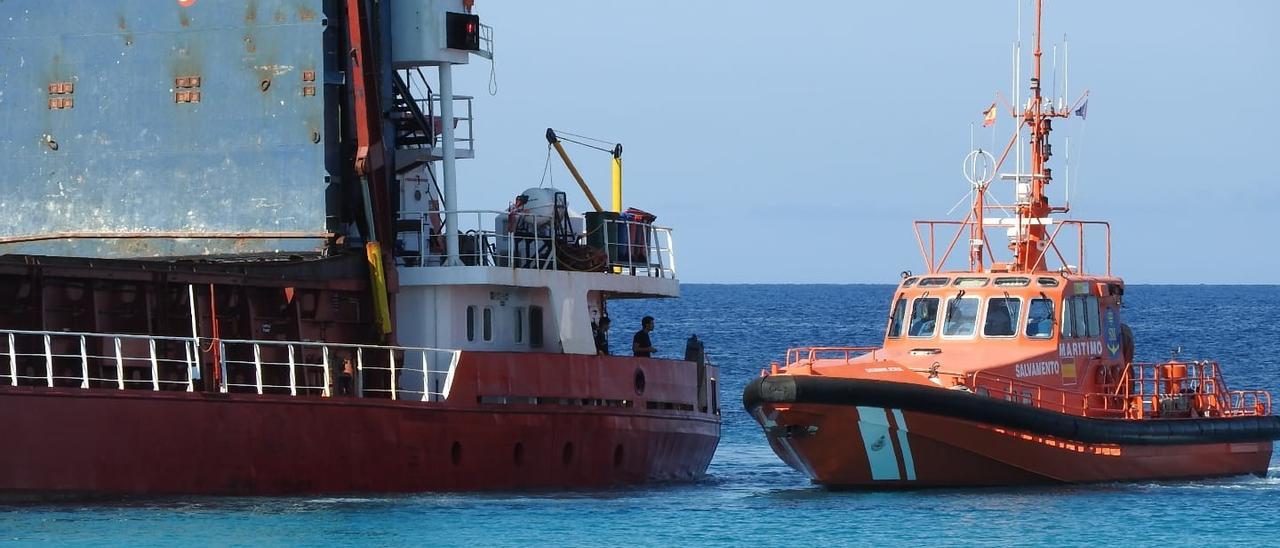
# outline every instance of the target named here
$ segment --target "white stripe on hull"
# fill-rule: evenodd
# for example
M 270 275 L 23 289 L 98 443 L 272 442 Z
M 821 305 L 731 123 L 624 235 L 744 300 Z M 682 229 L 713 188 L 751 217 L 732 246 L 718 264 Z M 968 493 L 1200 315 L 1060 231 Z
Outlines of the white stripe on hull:
M 873 480 L 901 480 L 900 476 L 897 453 L 890 437 L 890 431 L 887 415 L 883 408 L 857 407 L 859 419 L 859 429 L 870 467 L 871 475 Z

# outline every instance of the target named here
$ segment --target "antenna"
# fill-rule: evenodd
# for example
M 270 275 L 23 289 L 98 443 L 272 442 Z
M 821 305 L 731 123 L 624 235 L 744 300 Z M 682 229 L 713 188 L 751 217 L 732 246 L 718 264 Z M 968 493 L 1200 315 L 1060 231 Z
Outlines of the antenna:
M 1066 135 L 1065 140 L 1066 153 L 1065 151 L 1065 178 L 1064 182 L 1065 188 L 1065 192 L 1064 207 L 1066 211 L 1070 211 L 1070 174 L 1071 170 L 1070 155 L 1070 137 Z
M 1064 79 L 1063 96 L 1064 98 L 1069 97 L 1069 52 L 1067 39 L 1067 35 L 1064 33 L 1063 39 L 1064 57 Z
M 1061 97 L 1053 97 L 1058 94 L 1057 81 L 1058 72 L 1057 68 L 1058 52 L 1058 46 L 1055 44 L 1052 51 L 1052 74 L 1053 78 L 1051 86 L 1050 97 L 1050 102 L 1051 108 L 1057 108 L 1057 103 L 1061 103 Z

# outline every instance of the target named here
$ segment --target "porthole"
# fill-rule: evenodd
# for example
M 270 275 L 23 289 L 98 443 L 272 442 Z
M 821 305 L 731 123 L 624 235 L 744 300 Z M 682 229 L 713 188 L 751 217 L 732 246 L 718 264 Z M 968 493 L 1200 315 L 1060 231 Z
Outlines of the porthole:
M 645 375 L 642 369 L 636 368 L 634 376 L 634 384 L 636 395 L 643 395 L 646 385 L 646 380 Z

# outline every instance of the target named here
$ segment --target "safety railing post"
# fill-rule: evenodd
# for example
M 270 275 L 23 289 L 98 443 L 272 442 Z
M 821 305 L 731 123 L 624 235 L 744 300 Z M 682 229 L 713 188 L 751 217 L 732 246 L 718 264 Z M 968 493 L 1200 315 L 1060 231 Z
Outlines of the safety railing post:
M 551 251 L 546 270 L 556 270 L 557 258 L 557 241 L 556 232 L 554 226 L 554 218 L 551 225 L 553 227 L 549 233 L 549 238 L 551 242 Z
M 677 278 L 676 255 L 674 248 L 674 238 L 673 233 L 668 229 L 668 241 L 669 265 L 668 267 L 672 278 Z
M 80 354 L 82 369 L 82 383 L 81 388 L 88 389 L 90 385 L 89 382 L 89 365 L 87 353 L 87 342 L 85 336 L 81 335 L 79 338 L 80 346 Z
M 113 338 L 114 346 L 114 350 L 116 361 L 116 372 L 118 389 L 122 390 L 125 389 L 124 374 L 124 361 L 122 351 L 122 344 L 119 337 Z
M 322 359 L 324 383 L 323 394 L 326 397 L 331 397 L 332 395 L 331 385 L 332 381 L 332 377 L 330 369 L 330 354 L 328 346 L 322 346 Z
M 54 387 L 53 372 L 53 360 L 52 351 L 51 336 L 47 334 L 43 336 L 45 352 L 46 373 L 47 387 Z
M 388 349 L 389 364 L 390 388 L 391 398 L 393 401 L 398 399 L 397 392 L 396 373 L 395 375 L 396 363 L 394 349 Z
M 297 396 L 297 386 L 296 369 L 294 345 L 287 345 L 288 355 L 289 374 L 290 392 L 290 396 Z
M 199 343 L 194 340 L 184 342 L 184 348 L 187 377 L 187 392 L 194 392 L 194 375 L 198 365 L 194 358 L 195 353 L 198 353 L 198 348 L 192 348 Z
M 149 354 L 151 369 L 151 373 L 152 387 L 153 391 L 160 391 L 159 379 L 158 377 L 159 372 L 156 343 L 155 339 L 149 337 L 148 341 L 149 345 Z
M 226 346 L 224 341 L 218 340 L 218 364 L 216 364 L 220 372 L 220 384 L 219 389 L 221 393 L 229 393 L 230 382 L 228 376 L 227 359 Z
M 11 386 L 18 386 L 16 351 L 15 347 L 16 339 L 15 334 L 9 333 L 7 338 L 8 340 L 8 348 L 10 371 L 9 370 Z
M 261 349 L 259 344 L 255 343 L 253 347 L 256 386 L 257 392 L 260 395 L 264 393 L 263 386 L 263 375 L 261 357 Z
M 422 401 L 427 402 L 431 401 L 431 372 L 426 365 L 426 350 L 421 350 L 416 353 L 422 357 Z M 407 350 L 404 355 L 408 356 Z M 408 361 L 407 359 L 403 361 Z
M 353 385 L 355 385 L 355 391 L 358 397 L 362 398 L 364 397 L 363 390 L 363 371 L 364 367 L 363 358 L 363 347 L 356 347 L 357 365 L 357 374 L 355 379 L 353 379 Z

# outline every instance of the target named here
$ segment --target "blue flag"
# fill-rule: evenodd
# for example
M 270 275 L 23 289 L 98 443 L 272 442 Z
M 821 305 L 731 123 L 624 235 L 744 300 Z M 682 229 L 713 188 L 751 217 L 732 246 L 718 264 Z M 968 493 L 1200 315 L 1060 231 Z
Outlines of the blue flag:
M 1083 119 L 1087 119 L 1086 114 L 1087 116 L 1087 108 L 1088 100 L 1086 99 L 1084 103 L 1078 108 L 1074 112 L 1075 115 L 1080 117 Z

